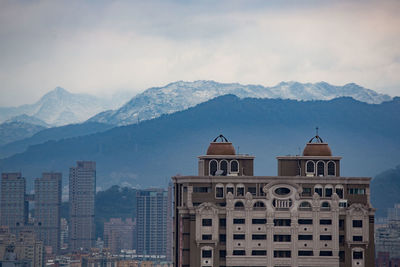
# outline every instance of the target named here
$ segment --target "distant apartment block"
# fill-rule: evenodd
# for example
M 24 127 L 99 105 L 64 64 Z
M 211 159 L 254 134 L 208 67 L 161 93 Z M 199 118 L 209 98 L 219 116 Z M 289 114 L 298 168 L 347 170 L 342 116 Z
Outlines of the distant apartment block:
M 78 161 L 76 167 L 71 167 L 69 177 L 69 191 L 70 213 L 69 238 L 70 238 L 69 247 L 71 251 L 80 250 L 88 250 L 94 246 L 95 240 L 94 207 L 95 209 L 96 178 L 96 163 L 91 161 Z
M 122 249 L 133 250 L 135 224 L 130 217 L 124 221 L 120 218 L 111 218 L 109 221 L 104 223 L 104 239 L 105 247 L 109 248 L 111 253 L 119 253 Z

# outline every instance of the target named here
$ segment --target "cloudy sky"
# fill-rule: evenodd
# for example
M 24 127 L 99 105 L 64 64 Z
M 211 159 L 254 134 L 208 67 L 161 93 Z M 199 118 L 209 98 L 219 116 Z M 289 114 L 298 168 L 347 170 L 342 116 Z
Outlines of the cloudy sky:
M 56 86 L 60 86 L 72 92 L 105 95 L 121 90 L 140 92 L 149 87 L 160 86 L 178 80 L 190 81 L 204 79 L 222 82 L 235 82 L 270 86 L 282 81 L 318 82 L 323 81 L 338 85 L 354 82 L 371 89 L 394 96 L 400 94 L 400 1 L 241 1 L 230 0 L 212 1 L 205 0 L 147 1 L 14 1 L 1 0 L 0 5 L 0 106 L 18 105 L 35 101 Z

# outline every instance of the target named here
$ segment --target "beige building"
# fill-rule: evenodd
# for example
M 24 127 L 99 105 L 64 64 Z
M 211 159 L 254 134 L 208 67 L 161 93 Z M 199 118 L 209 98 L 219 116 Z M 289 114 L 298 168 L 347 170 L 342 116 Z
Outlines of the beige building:
M 133 250 L 133 244 L 135 224 L 130 217 L 124 220 L 123 222 L 121 218 L 111 218 L 109 221 L 104 223 L 104 242 L 106 248 L 110 249 L 111 253 L 115 254 L 120 253 L 122 249 Z
M 307 143 L 302 156 L 292 156 L 278 157 L 278 176 L 253 176 L 253 156 L 236 154 L 234 147 L 222 134 L 209 145 L 206 156 L 199 156 L 199 176 L 173 176 L 175 193 L 174 250 L 174 266 L 196 267 L 227 266 L 298 266 L 311 267 L 374 266 L 374 210 L 370 203 L 369 178 L 361 177 L 340 177 L 340 157 L 333 156 L 329 146 L 317 135 Z

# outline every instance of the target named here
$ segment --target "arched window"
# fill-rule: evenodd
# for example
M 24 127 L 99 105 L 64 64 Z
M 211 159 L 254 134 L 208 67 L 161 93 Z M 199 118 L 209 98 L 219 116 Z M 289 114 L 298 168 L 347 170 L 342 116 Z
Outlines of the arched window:
M 329 162 L 328 163 L 327 167 L 328 171 L 328 176 L 335 176 L 335 163 L 333 161 L 331 161 Z
M 234 209 L 240 209 L 238 210 L 244 209 L 244 205 L 243 202 L 239 201 L 237 202 L 236 202 L 234 207 L 236 208 Z
M 222 184 L 218 184 L 217 186 L 216 184 L 215 193 L 215 197 L 218 198 L 223 198 L 224 196 L 224 186 Z
M 245 193 L 244 192 L 245 190 L 244 185 L 240 184 L 238 186 L 237 184 L 236 191 L 236 195 L 239 196 L 244 196 Z
M 218 162 L 215 160 L 211 160 L 209 166 L 209 172 L 210 176 L 215 176 L 215 174 L 218 168 Z
M 306 173 L 309 174 L 314 174 L 315 172 L 315 163 L 312 161 L 308 161 L 306 164 Z
M 339 198 L 343 199 L 344 196 L 343 195 L 344 190 L 342 185 L 337 185 L 335 188 L 336 194 L 337 194 Z
M 321 206 L 321 210 L 326 211 L 330 211 L 330 204 L 327 202 L 323 202 Z
M 316 185 L 314 188 L 314 192 L 317 193 L 321 198 L 322 196 L 322 194 L 323 190 L 321 185 Z
M 325 197 L 331 197 L 333 193 L 333 187 L 330 185 L 326 185 L 325 188 Z
M 224 176 L 226 176 L 228 172 L 228 162 L 226 160 L 222 160 L 221 162 L 220 160 L 220 170 L 222 171 L 221 175 Z
M 238 173 L 239 171 L 239 164 L 237 160 L 232 160 L 230 163 L 230 172 L 233 173 Z
M 325 163 L 321 161 L 320 160 L 317 164 L 317 176 L 325 176 Z
M 232 184 L 228 184 L 226 187 L 226 194 L 230 193 L 228 192 L 232 193 L 233 196 L 234 194 L 234 186 Z
M 258 201 L 254 203 L 253 208 L 256 209 L 265 209 L 265 205 L 262 201 Z
M 307 211 L 312 210 L 312 207 L 310 203 L 306 201 L 302 202 L 301 202 L 299 206 L 299 210 L 304 210 L 302 211 L 306 210 Z

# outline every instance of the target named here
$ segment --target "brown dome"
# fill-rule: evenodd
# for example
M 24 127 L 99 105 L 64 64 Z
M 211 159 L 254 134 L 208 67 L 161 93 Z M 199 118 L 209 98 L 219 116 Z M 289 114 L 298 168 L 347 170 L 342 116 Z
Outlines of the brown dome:
M 332 153 L 330 148 L 327 143 L 307 143 L 303 151 L 303 156 L 332 156 Z
M 236 154 L 234 146 L 229 142 L 211 142 L 207 150 L 207 155 L 234 155 Z

